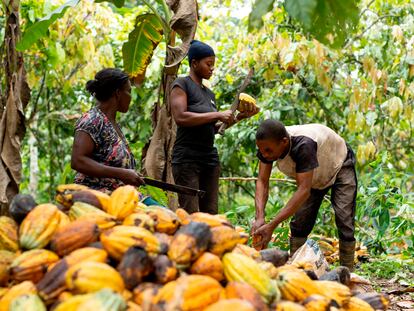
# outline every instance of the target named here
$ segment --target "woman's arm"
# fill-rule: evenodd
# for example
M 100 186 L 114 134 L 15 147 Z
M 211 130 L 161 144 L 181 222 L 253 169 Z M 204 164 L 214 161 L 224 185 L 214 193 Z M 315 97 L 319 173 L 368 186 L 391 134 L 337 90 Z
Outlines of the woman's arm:
M 92 155 L 95 145 L 90 135 L 82 131 L 76 131 L 73 145 L 71 163 L 71 168 L 85 175 L 100 178 L 114 178 L 122 180 L 126 184 L 130 184 L 138 187 L 144 183 L 138 174 L 138 173 L 131 169 L 113 167 L 102 164 L 92 159 Z
M 187 95 L 184 90 L 179 87 L 174 87 L 171 92 L 171 97 L 170 102 L 171 104 L 172 114 L 177 125 L 184 127 L 189 127 L 201 125 L 216 122 L 216 121 L 229 122 L 234 118 L 230 110 L 227 110 L 223 112 L 219 112 L 197 113 L 187 111 Z

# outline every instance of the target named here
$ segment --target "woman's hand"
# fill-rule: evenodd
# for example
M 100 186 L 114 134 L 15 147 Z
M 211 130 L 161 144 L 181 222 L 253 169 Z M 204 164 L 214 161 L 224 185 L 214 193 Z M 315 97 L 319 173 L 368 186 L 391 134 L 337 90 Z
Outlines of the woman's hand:
M 132 185 L 138 187 L 146 183 L 144 181 L 142 178 L 135 170 L 131 169 L 123 169 L 123 171 L 119 179 L 120 179 L 126 184 Z
M 218 116 L 219 121 L 224 122 L 222 123 L 233 124 L 235 122 L 235 118 L 232 111 L 231 110 L 227 110 L 225 111 L 219 112 L 219 118 Z

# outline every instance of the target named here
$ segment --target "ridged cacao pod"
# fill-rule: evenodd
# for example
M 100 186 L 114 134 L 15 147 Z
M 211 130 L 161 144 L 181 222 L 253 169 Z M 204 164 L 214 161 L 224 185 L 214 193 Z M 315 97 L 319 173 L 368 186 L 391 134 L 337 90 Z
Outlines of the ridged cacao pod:
M 226 253 L 223 257 L 222 261 L 225 275 L 228 281 L 235 281 L 244 282 L 252 286 L 259 292 L 266 302 L 277 301 L 280 299 L 280 294 L 278 289 L 267 274 L 266 272 L 261 269 L 257 262 L 250 258 L 241 254 L 230 253 Z
M 225 253 L 233 250 L 237 244 L 245 244 L 249 237 L 245 234 L 241 234 L 234 229 L 228 226 L 219 226 L 211 228 L 211 235 L 212 233 L 209 249 L 210 252 L 220 257 Z
M 348 303 L 351 296 L 351 292 L 349 288 L 346 286 L 340 283 L 332 281 L 314 281 L 314 283 L 317 287 L 319 289 L 319 293 L 324 296 L 332 299 L 336 301 L 340 307 L 344 306 Z
M 15 252 L 19 250 L 18 235 L 18 228 L 17 224 L 12 218 L 5 216 L 0 216 L 0 250 L 4 250 L 8 251 Z
M 59 260 L 59 257 L 54 253 L 48 250 L 42 249 L 35 249 L 24 252 L 20 255 L 14 259 L 9 268 L 11 278 L 19 282 L 25 281 L 27 280 L 36 283 L 43 277 L 46 272 L 49 265 L 53 264 Z
M 281 301 L 277 303 L 275 308 L 273 309 L 276 311 L 306 311 L 306 308 L 299 304 L 291 301 Z
M 53 234 L 58 227 L 60 220 L 59 210 L 56 205 L 50 204 L 42 204 L 35 207 L 26 217 L 21 224 L 19 230 L 19 237 L 20 246 L 25 249 L 35 249 L 44 248 L 49 242 Z
M 200 310 L 218 301 L 219 300 L 223 289 L 217 280 L 207 276 L 195 275 L 187 275 L 179 278 L 175 281 L 169 282 L 160 289 L 154 300 L 155 303 L 161 305 L 166 305 L 167 307 L 176 308 L 183 311 L 196 310 Z
M 107 230 L 101 234 L 100 239 L 103 246 L 110 256 L 116 260 L 120 260 L 129 247 L 136 246 L 142 247 L 144 249 L 150 254 L 155 253 L 163 253 L 163 246 L 154 235 L 149 231 L 143 228 L 130 226 L 116 226 Z
M 299 270 L 280 270 L 276 279 L 277 283 L 282 295 L 282 298 L 288 300 L 298 302 L 302 301 L 311 295 L 316 294 L 320 294 L 320 291 L 317 285 L 303 272 Z
M 80 293 L 88 293 L 97 291 L 104 288 L 110 288 L 117 292 L 122 293 L 125 287 L 124 282 L 120 274 L 112 267 L 104 263 L 87 261 L 70 267 L 66 274 L 66 286 L 70 289 Z
M 174 236 L 169 249 L 168 254 L 169 258 L 174 261 L 178 264 L 183 265 L 189 265 L 193 261 L 199 257 L 207 248 L 211 237 L 211 231 L 209 226 L 203 223 L 191 222 L 187 225 L 183 226 L 178 230 Z
M 36 288 L 34 285 L 31 281 L 25 281 L 16 285 L 15 285 L 8 290 L 0 300 L 0 311 L 9 311 L 9 308 L 12 301 L 18 297 L 27 294 L 36 294 Z
M 147 252 L 143 249 L 139 247 L 130 247 L 127 251 L 123 256 L 121 261 L 117 269 L 121 275 L 124 281 L 126 288 L 131 290 L 141 283 L 143 279 L 151 273 L 154 269 L 153 263 Z
M 11 301 L 9 309 L 9 311 L 23 311 L 21 310 L 28 311 L 47 311 L 46 307 L 38 295 L 34 294 L 27 294 L 17 297 Z
M 204 309 L 204 311 L 219 311 L 228 310 L 247 311 L 253 311 L 257 310 L 248 302 L 240 299 L 223 299 L 225 300 L 220 300 Z
M 169 259 L 168 256 L 164 255 L 158 255 L 154 260 L 154 267 L 156 279 L 158 283 L 164 284 L 174 280 L 178 277 L 178 271 L 174 262 Z
M 133 213 L 126 217 L 123 222 L 122 225 L 127 226 L 135 226 L 144 228 L 152 232 L 156 231 L 155 230 L 155 224 L 153 218 L 148 215 L 144 213 Z
M 80 310 L 89 310 L 110 311 L 122 311 L 126 310 L 127 305 L 124 299 L 120 294 L 116 293 L 109 289 L 107 288 L 101 290 L 94 293 L 82 302 L 77 309 Z
M 248 302 L 258 311 L 266 311 L 270 310 L 259 293 L 255 288 L 246 283 L 240 282 L 229 282 L 225 289 L 225 297 L 228 299 L 234 299 L 234 298 L 243 300 Z
M 129 215 L 133 213 L 139 201 L 139 194 L 135 187 L 130 185 L 126 185 L 118 188 L 113 191 L 110 198 L 110 203 L 108 209 L 105 211 L 114 216 L 118 219 L 122 220 Z
M 43 300 L 49 304 L 58 298 L 61 293 L 66 290 L 66 286 L 65 277 L 67 270 L 72 266 L 79 263 L 87 261 L 105 262 L 107 258 L 107 254 L 105 250 L 90 247 L 86 247 L 74 251 L 64 258 L 60 260 L 56 263 L 52 269 L 48 271 L 36 286 L 39 293 Z
M 147 283 L 142 283 L 136 287 L 133 291 L 133 301 L 139 305 L 145 310 L 149 310 L 151 306 L 155 303 L 154 299 L 158 292 L 161 287 L 159 284 L 152 283 L 146 282 Z
M 9 280 L 10 276 L 9 271 L 9 267 L 17 255 L 15 253 L 8 251 L 4 250 L 0 250 L 0 286 L 5 286 Z
M 219 257 L 209 252 L 205 252 L 193 263 L 189 271 L 193 274 L 206 275 L 212 277 L 218 281 L 222 281 L 224 278 L 223 266 L 221 261 Z
M 176 214 L 172 211 L 166 208 L 155 206 L 150 206 L 145 210 L 148 215 L 154 220 L 155 225 L 155 229 L 157 232 L 169 234 L 174 234 L 177 230 L 180 224 L 180 222 Z
M 99 229 L 97 225 L 93 222 L 86 220 L 77 220 L 57 230 L 53 235 L 50 244 L 50 248 L 60 256 L 64 256 L 75 250 L 83 247 L 98 240 L 99 234 Z
M 340 307 L 339 306 L 336 302 L 329 298 L 321 295 L 315 294 L 313 294 L 306 298 L 302 303 L 302 305 L 307 309 L 305 310 L 312 311 L 331 310 L 331 306 L 338 309 Z

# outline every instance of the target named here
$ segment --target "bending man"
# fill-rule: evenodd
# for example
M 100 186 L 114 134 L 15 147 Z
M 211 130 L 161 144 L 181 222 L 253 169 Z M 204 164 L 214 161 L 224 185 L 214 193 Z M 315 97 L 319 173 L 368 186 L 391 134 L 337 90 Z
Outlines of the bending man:
M 290 240 L 290 253 L 292 254 L 305 243 L 307 238 L 314 226 L 318 212 L 324 196 L 331 190 L 331 201 L 335 213 L 335 217 L 340 243 L 340 264 L 353 270 L 355 248 L 354 227 L 354 221 L 357 187 L 357 179 L 355 171 L 355 158 L 352 150 L 341 137 L 328 127 L 318 124 L 310 124 L 285 127 L 281 122 L 273 120 L 265 120 L 259 127 L 256 134 L 256 143 L 258 147 L 259 171 L 255 197 L 256 217 L 252 230 L 259 247 L 266 247 L 270 240 L 273 232 L 278 225 L 294 214 L 290 224 L 291 235 Z M 280 210 L 270 222 L 265 225 L 265 206 L 268 200 L 269 180 L 274 161 L 281 172 L 296 180 L 297 189 L 284 208 Z

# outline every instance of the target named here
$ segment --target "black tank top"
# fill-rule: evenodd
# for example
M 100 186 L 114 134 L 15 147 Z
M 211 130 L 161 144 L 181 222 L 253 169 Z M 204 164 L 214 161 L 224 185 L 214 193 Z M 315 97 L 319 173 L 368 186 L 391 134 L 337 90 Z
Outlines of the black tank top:
M 173 150 L 172 164 L 191 163 L 198 163 L 202 165 L 208 165 L 215 166 L 219 164 L 219 160 L 217 150 L 214 146 L 215 126 L 215 122 L 211 123 L 205 124 L 199 126 L 187 127 L 177 126 L 177 132 L 175 144 Z M 213 92 L 203 85 L 199 85 L 192 80 L 189 76 L 177 78 L 173 83 L 171 88 L 180 87 L 187 95 L 187 111 L 197 113 L 216 112 L 215 96 Z

